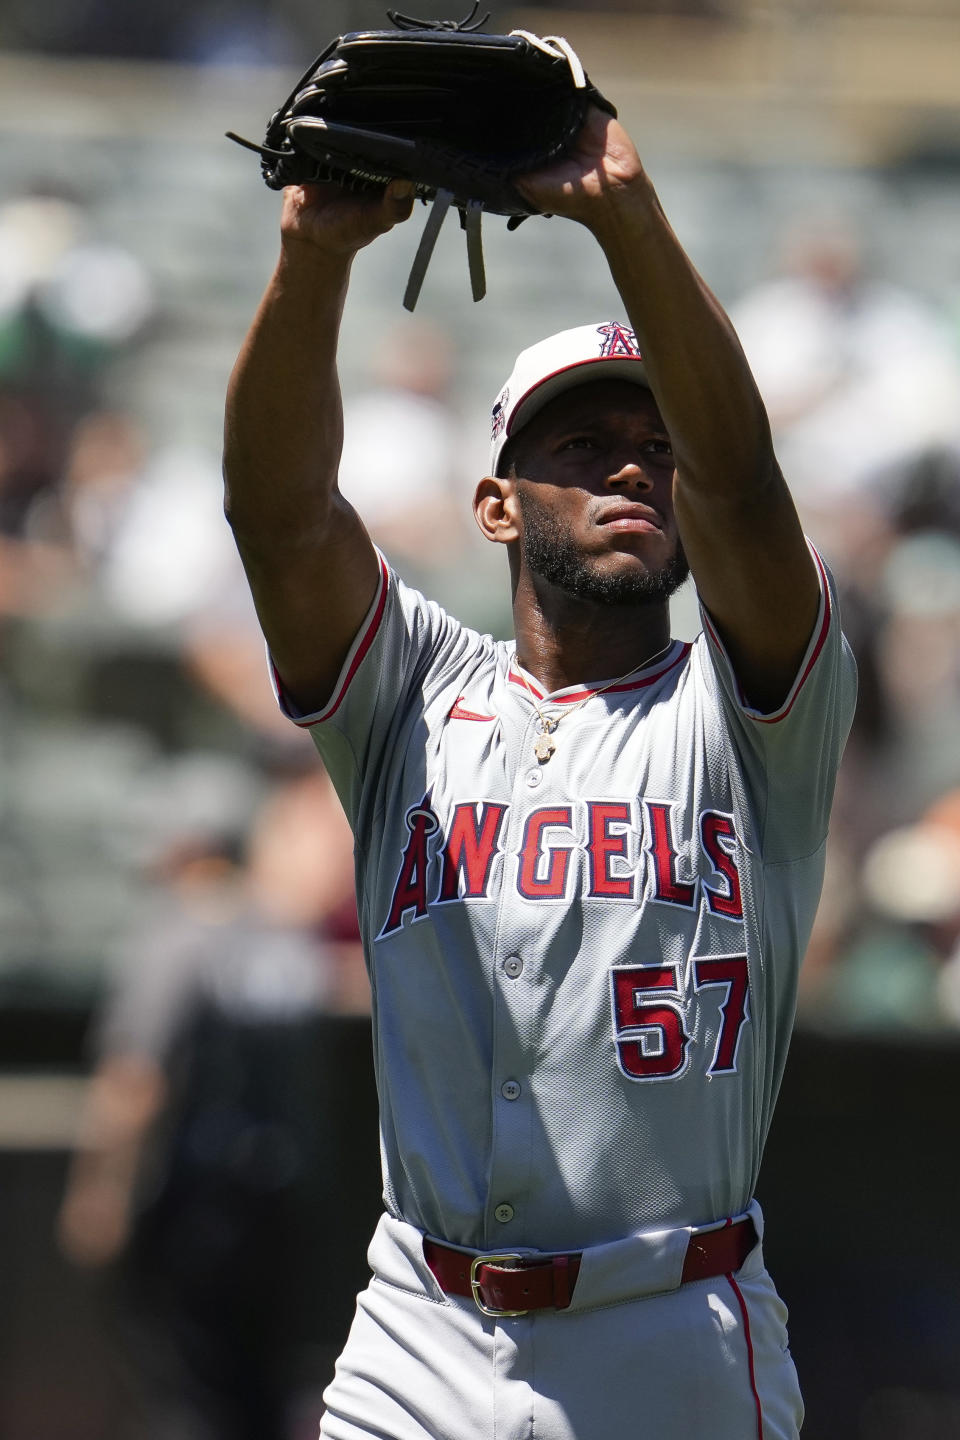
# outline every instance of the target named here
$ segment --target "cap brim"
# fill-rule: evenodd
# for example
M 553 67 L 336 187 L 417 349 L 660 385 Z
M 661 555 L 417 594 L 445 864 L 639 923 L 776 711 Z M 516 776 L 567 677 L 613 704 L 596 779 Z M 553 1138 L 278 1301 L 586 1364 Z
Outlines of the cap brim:
M 642 360 L 626 357 L 596 357 L 567 366 L 540 380 L 525 393 L 513 408 L 503 441 L 515 435 L 537 413 L 556 396 L 572 388 L 601 379 L 621 379 L 650 388 Z M 585 371 L 603 371 L 587 376 Z

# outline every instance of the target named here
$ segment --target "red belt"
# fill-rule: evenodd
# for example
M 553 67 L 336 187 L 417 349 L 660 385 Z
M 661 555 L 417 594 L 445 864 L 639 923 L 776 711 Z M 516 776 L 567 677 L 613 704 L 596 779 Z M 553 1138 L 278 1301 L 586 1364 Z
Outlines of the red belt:
M 532 1310 L 547 1308 L 566 1309 L 570 1304 L 582 1258 L 582 1252 L 531 1257 L 512 1253 L 482 1254 L 474 1256 L 425 1237 L 423 1244 L 425 1260 L 444 1293 L 473 1299 L 483 1313 L 498 1316 L 522 1315 Z M 753 1221 L 748 1217 L 727 1226 L 691 1235 L 682 1270 L 681 1284 L 736 1272 L 757 1241 Z

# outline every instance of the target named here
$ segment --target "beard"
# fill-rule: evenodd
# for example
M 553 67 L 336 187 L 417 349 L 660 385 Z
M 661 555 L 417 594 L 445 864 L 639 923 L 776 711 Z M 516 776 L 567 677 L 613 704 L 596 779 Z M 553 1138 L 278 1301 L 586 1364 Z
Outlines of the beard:
M 689 576 L 689 566 L 679 539 L 672 556 L 656 571 L 643 570 L 617 575 L 605 574 L 580 552 L 572 535 L 556 515 L 518 487 L 517 496 L 523 520 L 522 556 L 529 570 L 566 593 L 579 599 L 607 606 L 648 606 L 666 603 Z

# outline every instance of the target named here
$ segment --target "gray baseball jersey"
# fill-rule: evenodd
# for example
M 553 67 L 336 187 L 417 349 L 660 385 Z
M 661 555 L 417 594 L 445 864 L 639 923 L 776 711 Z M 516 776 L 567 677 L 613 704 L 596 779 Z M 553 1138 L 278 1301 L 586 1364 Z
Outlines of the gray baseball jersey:
M 795 684 L 776 714 L 750 711 L 708 617 L 694 644 L 675 642 L 655 664 L 610 688 L 574 686 L 549 696 L 518 669 L 514 646 L 470 631 L 404 584 L 381 559 L 381 585 L 324 711 L 294 719 L 309 727 L 355 831 L 359 909 L 372 986 L 387 1212 L 451 1243 L 482 1249 L 569 1249 L 596 1245 L 643 1229 L 701 1224 L 744 1212 L 751 1198 L 788 1047 L 798 971 L 818 903 L 833 783 L 855 703 L 855 668 L 839 627 L 832 583 L 818 556 L 821 609 Z M 557 720 L 555 752 L 544 764 L 534 755 L 538 708 Z

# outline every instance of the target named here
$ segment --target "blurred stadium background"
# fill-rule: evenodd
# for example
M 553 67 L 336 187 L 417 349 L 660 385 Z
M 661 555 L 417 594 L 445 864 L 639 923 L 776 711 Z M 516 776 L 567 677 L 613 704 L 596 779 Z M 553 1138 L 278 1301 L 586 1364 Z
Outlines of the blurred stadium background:
M 226 377 L 275 255 L 278 200 L 261 186 L 255 159 L 222 139 L 227 128 L 259 139 L 268 113 L 333 33 L 385 24 L 382 7 L 360 0 L 162 0 L 140 7 L 97 0 L 4 0 L 0 7 L 0 655 L 0 1440 L 293 1440 L 316 1434 L 321 1390 L 349 1318 L 378 1201 L 376 1134 L 364 985 L 351 900 L 349 844 L 308 740 L 275 719 L 255 627 L 219 508 L 220 425 Z M 609 0 L 595 5 L 492 6 L 491 28 L 566 34 L 637 140 L 682 240 L 737 321 L 772 411 L 781 456 L 812 535 L 838 573 L 861 670 L 861 703 L 838 794 L 827 888 L 803 978 L 798 1033 L 759 1191 L 769 1216 L 769 1262 L 789 1303 L 812 1440 L 924 1440 L 960 1434 L 960 1262 L 953 1236 L 959 1183 L 952 1154 L 960 1053 L 960 20 L 956 0 Z M 358 260 L 345 326 L 342 369 L 353 438 L 344 482 L 401 568 L 474 625 L 508 631 L 505 578 L 464 519 L 472 479 L 484 469 L 486 410 L 516 350 L 548 331 L 620 311 L 589 238 L 556 221 L 485 222 L 489 296 L 472 306 L 458 227 L 443 233 L 414 320 L 399 305 L 421 213 Z M 696 626 L 688 596 L 675 613 L 679 632 Z

